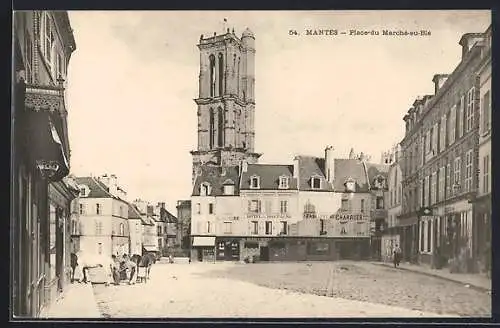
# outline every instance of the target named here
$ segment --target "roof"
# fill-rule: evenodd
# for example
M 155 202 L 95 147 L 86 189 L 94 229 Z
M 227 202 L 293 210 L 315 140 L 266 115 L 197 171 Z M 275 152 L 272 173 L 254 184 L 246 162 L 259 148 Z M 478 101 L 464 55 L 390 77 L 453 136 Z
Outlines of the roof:
M 200 167 L 201 171 L 195 180 L 192 192 L 192 196 L 200 196 L 200 188 L 203 183 L 207 183 L 211 186 L 209 196 L 219 196 L 223 195 L 223 185 L 227 179 L 231 179 L 235 184 L 234 196 L 239 194 L 238 181 L 239 181 L 238 166 L 227 167 L 223 169 L 218 166 L 204 165 Z
M 128 204 L 128 218 L 131 219 L 141 219 L 141 216 L 137 208 L 132 204 Z
M 109 193 L 107 186 L 98 180 L 92 177 L 76 177 L 75 180 L 78 184 L 79 185 L 86 185 L 89 189 L 89 194 L 85 197 L 88 198 L 118 198 Z
M 380 176 L 386 181 L 387 181 L 389 170 L 391 165 L 389 164 L 380 164 L 366 163 L 366 165 L 367 175 L 370 182 L 370 184 L 372 188 L 375 186 L 374 181 L 376 177 Z M 387 183 L 385 183 L 385 188 L 387 188 Z
M 333 191 L 332 186 L 326 181 L 325 170 L 325 162 L 324 158 L 322 158 L 311 156 L 297 156 L 296 159 L 298 160 L 299 170 L 299 178 L 300 182 L 299 189 L 302 191 Z M 312 188 L 312 177 L 316 177 L 320 178 L 321 182 L 321 189 Z
M 295 178 L 293 178 L 293 165 L 260 164 L 247 164 L 247 171 L 242 173 L 240 188 L 242 190 L 246 189 L 250 189 L 251 177 L 254 176 L 258 176 L 260 179 L 260 186 L 259 190 L 279 190 L 279 180 L 280 176 L 287 176 L 289 179 L 289 189 L 297 189 L 297 182 Z
M 176 216 L 169 212 L 168 210 L 164 209 L 165 213 L 166 213 L 165 222 L 170 223 L 176 223 L 178 221 Z
M 142 224 L 147 225 L 155 225 L 155 220 L 152 218 L 148 216 L 141 216 Z
M 356 189 L 357 192 L 369 192 L 369 186 L 368 181 L 363 162 L 356 159 L 334 159 L 334 189 L 337 191 L 344 191 L 345 189 L 344 183 L 350 178 L 355 181 Z

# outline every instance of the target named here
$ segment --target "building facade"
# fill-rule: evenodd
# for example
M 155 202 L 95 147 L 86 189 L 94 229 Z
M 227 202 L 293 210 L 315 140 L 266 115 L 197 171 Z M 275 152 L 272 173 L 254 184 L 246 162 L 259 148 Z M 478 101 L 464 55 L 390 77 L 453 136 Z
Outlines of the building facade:
M 231 166 L 238 165 L 241 160 L 245 160 L 249 163 L 255 163 L 261 155 L 254 152 L 255 83 L 255 38 L 252 32 L 247 28 L 240 38 L 232 31 L 223 31 L 222 35 L 215 34 L 211 37 L 206 38 L 201 34 L 198 46 L 200 53 L 199 95 L 195 101 L 198 107 L 197 111 L 198 119 L 198 145 L 197 150 L 192 151 L 193 161 L 193 182 L 199 167 L 204 164 Z
M 118 186 L 116 177 L 104 175 L 100 177 L 77 177 L 76 180 L 80 189 L 79 209 L 80 231 L 79 241 L 81 251 L 87 254 L 104 255 L 108 256 L 128 254 L 130 250 L 129 226 L 128 217 L 128 203 L 123 199 L 124 195 Z
M 179 200 L 176 205 L 177 213 L 176 235 L 175 246 L 180 248 L 184 250 L 189 249 L 190 245 L 191 220 L 191 200 Z
M 140 213 L 138 209 L 132 204 L 128 204 L 128 221 L 130 244 L 130 248 L 128 254 L 132 255 L 136 254 L 138 255 L 142 255 L 142 246 L 143 248 L 142 239 L 142 222 Z
M 71 56 L 76 47 L 67 11 L 16 11 L 13 16 L 13 67 L 12 84 L 13 88 L 11 160 L 11 268 L 10 281 L 12 301 L 12 314 L 16 317 L 37 317 L 43 307 L 54 301 L 60 291 L 64 290 L 69 279 L 70 223 L 71 210 L 70 203 L 79 193 L 68 179 L 70 152 L 67 124 L 68 109 L 65 102 L 66 75 Z
M 478 262 L 478 270 L 482 272 L 491 270 L 491 215 L 492 211 L 491 204 L 492 173 L 491 160 L 491 135 L 492 131 L 491 116 L 491 48 L 492 32 L 491 25 L 485 33 L 483 47 L 481 51 L 481 61 L 478 68 L 480 109 L 479 120 L 479 163 L 478 167 L 479 171 L 479 187 L 474 205 L 474 218 L 476 235 L 474 235 L 477 241 L 475 252 Z
M 474 248 L 473 201 L 478 188 L 479 140 L 479 81 L 476 76 L 481 59 L 484 35 L 480 33 L 468 33 L 461 38 L 462 54 L 461 61 L 451 74 L 436 74 L 433 79 L 435 90 L 434 94 L 417 99 L 404 118 L 406 125 L 406 134 L 401 143 L 403 154 L 402 168 L 403 178 L 403 198 L 401 219 L 408 220 L 417 225 L 418 255 L 419 261 L 441 267 L 449 262 L 455 270 L 468 271 L 474 270 Z

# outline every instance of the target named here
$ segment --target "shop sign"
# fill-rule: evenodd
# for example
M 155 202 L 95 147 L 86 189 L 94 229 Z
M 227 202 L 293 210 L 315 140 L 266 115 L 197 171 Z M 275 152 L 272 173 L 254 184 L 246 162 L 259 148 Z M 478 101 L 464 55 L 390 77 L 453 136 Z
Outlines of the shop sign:
M 330 217 L 332 218 L 340 221 L 363 221 L 364 219 L 362 214 L 335 214 Z
M 283 218 L 283 219 L 287 218 L 291 218 L 291 215 L 287 213 L 282 213 L 284 214 L 268 214 L 270 215 L 264 214 L 247 214 L 247 218 L 252 219 L 279 219 Z

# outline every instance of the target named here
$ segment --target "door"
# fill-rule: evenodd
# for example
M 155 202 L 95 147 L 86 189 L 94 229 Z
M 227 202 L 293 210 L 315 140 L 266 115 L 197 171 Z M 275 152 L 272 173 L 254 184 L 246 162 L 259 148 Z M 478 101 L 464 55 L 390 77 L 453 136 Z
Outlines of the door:
M 200 248 L 198 248 L 197 253 L 198 251 L 197 256 L 197 258 L 199 262 L 202 262 L 203 260 L 203 250 Z
M 260 249 L 260 260 L 263 261 L 269 261 L 269 247 L 267 246 L 261 246 Z

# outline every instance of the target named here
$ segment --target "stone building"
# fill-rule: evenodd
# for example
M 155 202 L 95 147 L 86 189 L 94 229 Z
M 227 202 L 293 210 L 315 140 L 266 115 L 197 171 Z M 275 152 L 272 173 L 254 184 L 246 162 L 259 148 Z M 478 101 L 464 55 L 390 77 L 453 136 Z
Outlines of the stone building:
M 198 145 L 197 150 L 192 151 L 193 161 L 193 183 L 199 166 L 203 164 L 228 166 L 233 165 L 238 165 L 241 160 L 245 160 L 249 163 L 256 163 L 261 154 L 254 153 L 255 81 L 255 38 L 252 32 L 247 28 L 240 38 L 228 29 L 221 35 L 214 34 L 210 37 L 201 36 L 198 45 L 200 53 L 199 96 L 195 101 L 198 107 L 197 111 L 198 121 Z
M 142 239 L 142 224 L 141 215 L 139 211 L 136 206 L 132 204 L 128 204 L 128 218 L 129 232 L 130 246 L 128 254 L 133 255 L 135 254 L 142 255 L 142 246 L 143 248 Z
M 79 238 L 80 246 L 80 250 L 87 254 L 111 256 L 112 254 L 119 255 L 128 254 L 130 250 L 129 228 L 130 229 L 128 220 L 129 206 L 128 202 L 125 200 L 126 194 L 118 184 L 116 175 L 103 175 L 98 177 L 77 177 L 76 180 L 80 189 L 79 208 L 80 234 Z
M 176 205 L 177 213 L 176 235 L 176 239 L 175 243 L 176 247 L 179 247 L 184 250 L 189 249 L 190 245 L 191 220 L 191 200 L 179 200 Z
M 404 119 L 406 123 L 406 132 L 401 144 L 402 150 L 403 198 L 401 219 L 411 221 L 418 244 L 417 254 L 420 261 L 437 266 L 445 265 L 450 259 L 454 259 L 454 267 L 460 266 L 461 270 L 473 270 L 473 251 L 475 247 L 473 221 L 473 207 L 472 203 L 478 188 L 479 115 L 479 82 L 476 76 L 481 59 L 484 38 L 482 33 L 469 33 L 462 36 L 459 43 L 462 47 L 462 57 L 460 62 L 451 74 L 436 74 L 433 79 L 435 87 L 434 95 L 425 96 L 416 100 Z
M 70 274 L 70 265 L 69 261 L 71 226 L 71 201 L 78 196 L 78 188 L 66 177 L 69 171 L 70 149 L 68 137 L 67 119 L 68 111 L 65 100 L 66 77 L 71 55 L 75 50 L 76 46 L 67 11 L 16 11 L 13 15 L 13 70 L 12 83 L 13 89 L 11 157 L 11 219 L 10 223 L 11 239 L 10 255 L 11 261 L 10 281 L 9 285 L 12 297 L 11 308 L 14 317 L 37 317 L 43 307 L 52 303 L 60 292 L 65 290 Z
M 476 224 L 476 232 L 475 237 L 477 241 L 475 252 L 477 258 L 480 271 L 489 271 L 491 267 L 491 215 L 492 211 L 491 204 L 492 175 L 491 158 L 491 136 L 492 132 L 491 113 L 491 50 L 492 30 L 490 26 L 485 33 L 484 46 L 481 50 L 481 61 L 478 68 L 479 86 L 480 111 L 479 118 L 479 180 L 477 196 L 474 205 L 474 221 Z

